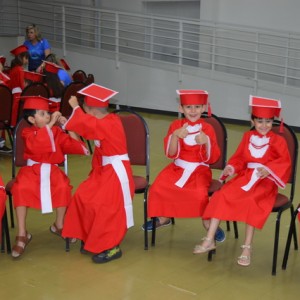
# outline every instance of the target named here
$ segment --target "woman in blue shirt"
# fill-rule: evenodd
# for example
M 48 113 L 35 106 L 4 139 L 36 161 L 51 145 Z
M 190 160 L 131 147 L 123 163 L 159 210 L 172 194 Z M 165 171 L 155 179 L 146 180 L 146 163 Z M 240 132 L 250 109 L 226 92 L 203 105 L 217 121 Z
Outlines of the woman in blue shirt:
M 26 34 L 27 40 L 23 44 L 27 46 L 29 54 L 29 59 L 28 70 L 31 71 L 36 71 L 37 69 L 45 58 L 47 56 L 51 53 L 51 47 L 48 41 L 42 37 L 38 28 L 35 24 L 32 24 L 26 27 Z

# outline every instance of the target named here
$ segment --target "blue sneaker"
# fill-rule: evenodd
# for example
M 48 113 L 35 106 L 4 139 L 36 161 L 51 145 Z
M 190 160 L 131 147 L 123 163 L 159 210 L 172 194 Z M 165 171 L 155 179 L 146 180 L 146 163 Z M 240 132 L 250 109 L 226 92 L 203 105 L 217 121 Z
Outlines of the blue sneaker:
M 164 223 L 162 224 L 159 219 L 160 218 L 155 218 L 156 220 L 156 229 L 158 228 L 167 226 L 171 224 L 171 219 L 168 219 L 170 220 L 166 223 Z M 151 232 L 153 230 L 152 221 L 153 220 L 150 220 L 146 222 L 146 227 L 145 224 L 142 225 L 142 229 L 145 230 L 145 228 L 147 229 L 146 230 Z
M 215 235 L 215 240 L 218 242 L 224 242 L 226 238 L 226 236 L 224 230 L 222 228 L 218 227 L 216 232 Z

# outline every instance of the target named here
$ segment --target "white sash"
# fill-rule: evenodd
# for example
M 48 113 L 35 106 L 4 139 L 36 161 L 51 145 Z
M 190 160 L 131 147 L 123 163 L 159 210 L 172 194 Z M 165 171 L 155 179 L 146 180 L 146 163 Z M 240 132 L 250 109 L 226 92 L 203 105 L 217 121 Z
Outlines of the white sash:
M 104 156 L 102 158 L 102 162 L 103 166 L 110 164 L 111 164 L 119 179 L 122 189 L 124 201 L 124 205 L 126 216 L 127 228 L 131 228 L 134 224 L 133 215 L 132 200 L 129 185 L 129 181 L 126 170 L 122 161 L 128 161 L 129 159 L 128 155 L 126 154 L 122 154 L 124 155 Z
M 35 164 L 41 164 L 40 173 L 40 191 L 41 205 L 41 209 L 43 214 L 53 212 L 52 204 L 51 191 L 50 186 L 50 182 L 51 164 L 46 163 L 42 163 L 36 162 L 30 159 L 27 160 L 27 166 L 31 166 Z
M 175 162 L 175 165 L 180 167 L 185 170 L 184 171 L 181 177 L 175 184 L 177 186 L 181 188 L 183 187 L 189 178 L 198 166 L 202 165 L 208 167 L 209 165 L 202 162 L 200 163 L 194 162 L 190 162 L 180 159 L 175 159 L 174 164 Z
M 22 93 L 22 89 L 20 87 L 16 87 L 12 89 L 12 94 L 18 93 Z
M 248 163 L 247 166 L 247 168 L 252 169 L 254 169 L 250 180 L 247 184 L 241 187 L 243 190 L 248 191 L 253 187 L 253 185 L 261 178 L 258 176 L 258 172 L 257 168 L 262 167 L 264 167 L 265 166 L 259 163 Z

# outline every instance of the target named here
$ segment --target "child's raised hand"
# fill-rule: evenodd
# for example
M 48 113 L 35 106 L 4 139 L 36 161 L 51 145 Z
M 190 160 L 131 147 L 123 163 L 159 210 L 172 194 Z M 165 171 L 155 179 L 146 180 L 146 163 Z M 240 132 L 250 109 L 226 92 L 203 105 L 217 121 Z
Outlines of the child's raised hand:
M 57 122 L 61 125 L 64 125 L 67 121 L 66 117 L 62 116 L 59 117 Z
M 69 103 L 72 108 L 74 108 L 78 106 L 79 105 L 78 100 L 76 96 L 71 96 L 69 100 Z
M 223 171 L 223 173 L 222 171 L 223 176 L 229 176 L 233 175 L 233 170 L 231 166 L 226 166 Z
M 266 178 L 270 173 L 264 168 L 263 167 L 259 167 L 258 169 L 257 167 L 257 175 L 262 179 Z
M 203 130 L 202 132 L 201 130 L 199 134 L 195 136 L 195 140 L 197 144 L 202 145 L 207 143 L 208 142 L 208 138 L 206 134 L 204 132 L 203 134 Z
M 61 113 L 58 111 L 56 111 L 52 113 L 50 119 L 50 121 L 48 125 L 50 128 L 56 123 L 61 116 Z
M 183 138 L 182 139 L 186 137 L 188 134 L 188 130 L 186 128 L 189 126 L 188 123 L 185 123 L 182 127 L 174 131 L 173 135 L 174 135 L 179 138 Z

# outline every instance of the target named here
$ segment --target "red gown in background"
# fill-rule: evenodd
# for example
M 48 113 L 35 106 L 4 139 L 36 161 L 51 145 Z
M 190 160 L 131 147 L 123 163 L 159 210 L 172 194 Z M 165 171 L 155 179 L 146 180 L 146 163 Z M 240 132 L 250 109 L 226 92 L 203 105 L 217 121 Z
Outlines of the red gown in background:
M 228 165 L 232 166 L 236 175 L 222 187 L 219 191 L 214 193 L 204 213 L 203 218 L 207 219 L 214 218 L 231 221 L 240 221 L 259 229 L 263 228 L 266 221 L 273 208 L 278 190 L 278 186 L 284 188 L 289 177 L 291 168 L 291 161 L 287 145 L 285 139 L 271 131 L 265 136 L 261 136 L 257 131 L 253 130 L 245 133 L 241 142 L 235 153 L 228 162 Z M 256 177 L 257 167 L 263 167 L 268 170 L 270 174 L 267 178 L 261 179 Z
M 25 145 L 24 157 L 27 161 L 29 159 L 37 163 L 30 166 L 21 167 L 19 171 L 12 189 L 14 207 L 23 206 L 41 209 L 41 204 L 40 189 L 41 183 L 40 176 L 42 163 L 51 164 L 50 179 L 50 184 L 52 203 L 53 208 L 68 206 L 71 199 L 71 193 L 72 187 L 69 178 L 57 165 L 63 162 L 65 154 L 88 154 L 88 151 L 83 142 L 74 139 L 57 126 L 53 126 L 51 130 L 48 126 L 41 128 L 33 126 L 23 130 L 22 135 Z
M 11 117 L 11 126 L 15 126 L 18 120 L 17 121 L 19 107 L 19 103 L 20 99 L 19 98 L 25 86 L 24 70 L 22 66 L 16 66 L 11 69 L 9 74 L 10 80 L 8 84 L 10 89 L 11 89 L 13 96 L 12 114 Z
M 6 196 L 5 187 L 1 175 L 0 178 L 0 243 L 2 242 L 1 237 L 2 239 L 2 220 L 5 209 L 6 200 Z
M 212 178 L 212 174 L 209 165 L 217 161 L 220 155 L 220 150 L 216 138 L 215 132 L 212 126 L 208 124 L 202 119 L 194 123 L 190 123 L 185 119 L 180 120 L 176 120 L 171 124 L 167 135 L 164 140 L 164 146 L 167 157 L 176 159 L 161 171 L 150 188 L 148 204 L 148 217 L 160 216 L 171 217 L 201 217 L 205 208 L 208 203 L 208 191 Z M 185 123 L 189 123 L 188 129 L 189 135 L 184 139 L 179 139 L 178 144 L 178 153 L 173 157 L 168 156 L 168 149 L 171 136 L 175 130 L 181 128 Z M 207 135 L 209 140 L 208 147 L 196 144 L 195 137 L 201 130 Z M 189 173 L 183 168 L 189 168 L 189 164 L 192 163 L 190 166 L 197 166 L 191 173 L 186 182 L 182 184 L 184 173 Z
M 125 199 L 119 177 L 111 164 L 104 164 L 105 157 L 119 157 L 127 154 L 126 136 L 120 118 L 114 114 L 108 114 L 103 119 L 98 119 L 93 116 L 84 113 L 81 108 L 77 107 L 65 125 L 66 130 L 73 130 L 88 140 L 95 139 L 95 148 L 92 163 L 92 169 L 87 179 L 80 184 L 73 197 L 70 205 L 67 211 L 64 223 L 63 236 L 78 238 L 84 242 L 86 250 L 93 253 L 99 253 L 112 248 L 120 244 L 125 236 L 128 226 L 126 220 L 128 215 L 128 211 L 132 210 L 131 198 L 127 210 L 124 206 Z M 129 160 L 123 160 L 118 162 L 120 163 L 128 177 L 130 190 L 130 196 L 133 197 L 134 191 L 134 185 L 131 168 Z

